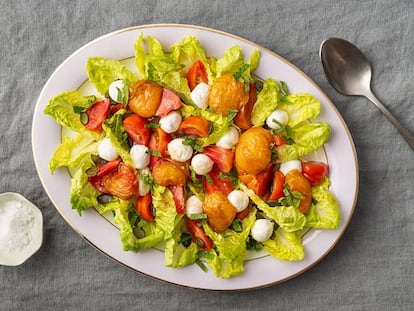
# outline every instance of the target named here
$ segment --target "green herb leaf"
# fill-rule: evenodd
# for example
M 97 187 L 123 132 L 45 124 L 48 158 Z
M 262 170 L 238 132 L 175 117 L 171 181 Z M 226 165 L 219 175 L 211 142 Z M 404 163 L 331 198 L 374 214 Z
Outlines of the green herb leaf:
M 250 90 L 250 79 L 247 77 L 243 76 L 242 78 L 244 85 L 244 89 L 245 93 L 248 93 Z
M 232 223 L 231 226 L 231 230 L 232 228 L 235 232 L 239 233 L 243 231 L 242 224 L 241 220 L 236 218 Z
M 188 218 L 194 220 L 196 220 L 207 219 L 207 215 L 205 214 L 199 213 L 197 214 L 192 214 L 188 215 Z
M 303 194 L 298 191 L 291 191 L 289 186 L 286 182 L 284 185 L 283 193 L 285 194 L 285 197 L 280 198 L 278 201 L 281 205 L 286 206 L 293 206 L 298 207 L 300 203 L 300 201 L 304 198 Z
M 134 212 L 133 210 L 132 215 L 130 215 L 129 221 L 132 228 L 135 228 L 137 221 L 139 217 L 139 215 L 135 210 Z
M 122 102 L 124 101 L 124 97 L 121 89 L 117 87 L 116 86 L 117 92 L 117 102 Z
M 214 258 L 214 256 L 211 252 L 203 251 L 198 251 L 197 256 L 200 258 L 205 258 L 211 260 L 215 259 Z
M 249 237 L 246 243 L 246 249 L 249 250 L 254 250 L 258 251 L 262 249 L 263 248 L 263 244 L 259 242 L 258 242 L 250 236 Z
M 144 128 L 150 129 L 159 128 L 160 126 L 160 124 L 158 123 L 148 123 L 144 125 Z
M 283 104 L 288 104 L 289 102 L 289 101 L 286 96 L 282 96 L 280 99 L 280 102 L 285 103 Z
M 196 261 L 195 261 L 198 266 L 205 272 L 208 272 L 208 268 L 207 267 L 200 259 L 196 259 Z
M 286 96 L 290 94 L 287 84 L 283 81 L 280 81 L 281 86 L 281 90 L 282 94 Z
M 231 122 L 236 116 L 238 112 L 237 110 L 230 109 L 232 110 L 229 110 L 227 117 L 228 122 Z
M 233 76 L 235 80 L 239 80 L 243 75 L 246 70 L 250 68 L 250 64 L 246 63 L 244 63 L 233 75 Z
M 178 243 L 180 244 L 184 244 L 182 245 L 187 248 L 191 243 L 192 237 L 189 233 L 183 232 L 181 235 L 180 239 Z
M 211 186 L 213 186 L 213 181 L 210 175 L 208 173 L 203 176 L 207 179 L 208 184 Z
M 87 109 L 86 107 L 78 106 L 73 106 L 73 109 L 74 113 L 79 114 L 80 114 L 86 110 Z
M 196 139 L 195 137 L 190 136 L 186 136 L 183 141 L 183 145 L 186 145 L 192 147 L 195 151 L 200 152 L 202 152 L 204 148 L 197 144 Z
M 123 103 L 126 107 L 127 106 L 129 99 L 129 89 L 128 84 L 129 86 L 129 82 L 128 80 L 124 80 L 123 87 Z
M 157 150 L 152 150 L 150 149 L 146 151 L 146 155 L 147 154 L 157 157 L 162 157 L 162 156 L 161 152 Z

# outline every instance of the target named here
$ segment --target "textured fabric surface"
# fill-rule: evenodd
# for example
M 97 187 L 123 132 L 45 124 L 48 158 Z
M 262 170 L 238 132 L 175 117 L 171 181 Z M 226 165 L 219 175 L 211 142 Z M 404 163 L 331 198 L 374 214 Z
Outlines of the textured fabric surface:
M 188 310 L 413 310 L 414 299 L 414 153 L 382 114 L 364 98 L 343 96 L 335 91 L 324 78 L 318 56 L 321 40 L 331 36 L 342 37 L 355 43 L 365 52 L 374 69 L 372 88 L 385 105 L 414 133 L 414 2 L 410 0 L 398 1 L 381 0 L 375 1 L 302 1 L 298 0 L 282 1 L 136 1 L 16 1 L 1 2 L 0 30 L 0 192 L 14 191 L 22 194 L 41 208 L 45 224 L 45 242 L 37 254 L 20 267 L 0 267 L 0 310 Z M 358 202 L 353 218 L 342 239 L 325 259 L 302 275 L 279 285 L 247 292 L 225 293 L 191 290 L 159 282 L 133 272 L 103 256 L 75 233 L 54 208 L 41 185 L 35 169 L 31 151 L 31 122 L 36 100 L 45 82 L 57 66 L 74 51 L 91 40 L 109 32 L 126 27 L 153 23 L 180 23 L 201 25 L 236 34 L 272 50 L 293 63 L 315 80 L 334 102 L 348 125 L 356 146 L 360 168 L 360 186 Z

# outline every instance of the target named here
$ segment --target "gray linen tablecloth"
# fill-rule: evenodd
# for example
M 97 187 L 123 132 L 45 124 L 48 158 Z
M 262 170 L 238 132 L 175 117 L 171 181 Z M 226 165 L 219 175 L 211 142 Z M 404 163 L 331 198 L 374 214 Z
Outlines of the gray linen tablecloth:
M 343 37 L 357 44 L 366 54 L 374 68 L 373 90 L 388 107 L 414 133 L 414 2 L 410 0 L 400 1 L 299 1 L 167 1 L 29 1 L 2 1 L 0 8 L 0 98 L 0 192 L 19 192 L 40 207 L 44 216 L 45 234 L 43 247 L 28 261 L 20 267 L 0 267 L 0 310 L 179 310 L 306 310 L 413 310 L 414 304 L 414 153 L 382 114 L 364 98 L 342 96 L 327 83 L 319 63 L 318 50 L 322 40 L 331 36 Z M 348 125 L 356 146 L 360 168 L 360 186 L 358 202 L 351 222 L 342 239 L 326 258 L 304 274 L 284 283 L 267 288 L 248 292 L 224 293 L 191 290 L 163 283 L 133 272 L 103 256 L 73 231 L 54 208 L 42 187 L 36 172 L 31 151 L 31 125 L 36 99 L 49 76 L 62 61 L 77 49 L 91 40 L 112 31 L 131 26 L 152 23 L 181 23 L 205 26 L 236 34 L 272 50 L 296 65 L 316 81 L 334 102 Z

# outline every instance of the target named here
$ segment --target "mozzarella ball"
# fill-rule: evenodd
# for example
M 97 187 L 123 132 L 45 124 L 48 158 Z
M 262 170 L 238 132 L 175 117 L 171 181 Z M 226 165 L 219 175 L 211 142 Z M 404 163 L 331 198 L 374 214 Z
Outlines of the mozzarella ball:
M 274 129 L 276 130 L 281 128 L 281 126 L 283 126 L 287 124 L 289 119 L 288 113 L 286 111 L 278 109 L 276 109 L 276 110 L 272 112 L 268 118 L 267 117 L 266 123 L 269 128 Z
M 150 170 L 148 168 L 144 168 L 139 171 L 138 187 L 138 194 L 139 196 L 143 196 L 147 194 L 150 190 L 150 185 L 144 182 L 143 177 L 143 176 L 148 175 L 146 176 L 150 175 Z
M 130 154 L 136 169 L 142 169 L 148 166 L 150 160 L 150 156 L 148 153 L 149 148 L 143 145 L 137 144 L 133 145 L 130 151 Z
M 122 103 L 124 98 L 124 80 L 115 80 L 110 84 L 108 94 L 109 92 L 109 96 L 112 100 L 113 101 L 118 103 Z
M 210 88 L 211 87 L 207 84 L 203 82 L 197 84 L 190 94 L 190 96 L 195 105 L 196 105 L 200 108 L 203 109 L 207 108 L 207 101 Z
M 218 146 L 227 149 L 232 149 L 237 143 L 239 139 L 239 131 L 234 127 L 230 127 L 226 132 L 219 140 L 216 144 Z
M 242 191 L 238 190 L 233 190 L 228 194 L 227 198 L 234 207 L 236 208 L 237 212 L 240 212 L 247 208 L 249 204 L 249 198 L 247 194 Z
M 202 214 L 203 212 L 203 204 L 201 200 L 199 199 L 194 195 L 191 195 L 187 200 L 185 204 L 185 212 L 187 216 L 189 216 L 193 214 Z
M 214 163 L 212 159 L 208 156 L 204 154 L 198 154 L 193 157 L 191 161 L 191 165 L 193 168 L 196 174 L 200 175 L 204 175 L 208 173 L 212 170 Z
M 113 146 L 109 138 L 105 138 L 99 143 L 98 148 L 98 153 L 99 157 L 107 161 L 112 161 L 118 158 L 119 154 L 118 153 Z
M 179 161 L 180 162 L 184 162 L 190 159 L 193 153 L 193 150 L 191 146 L 183 145 L 184 139 L 180 138 L 176 138 L 169 142 L 167 148 L 168 152 L 173 160 Z
M 259 242 L 262 242 L 269 239 L 273 233 L 274 223 L 267 219 L 257 219 L 253 225 L 251 230 L 251 234 L 254 239 Z
M 177 131 L 182 121 L 182 118 L 179 112 L 175 111 L 170 111 L 166 116 L 161 118 L 159 122 L 161 128 L 164 132 L 168 133 L 172 133 Z
M 300 160 L 294 159 L 296 160 L 292 160 L 285 162 L 281 163 L 280 166 L 279 170 L 286 176 L 289 171 L 297 169 L 301 174 L 302 170 L 302 164 Z

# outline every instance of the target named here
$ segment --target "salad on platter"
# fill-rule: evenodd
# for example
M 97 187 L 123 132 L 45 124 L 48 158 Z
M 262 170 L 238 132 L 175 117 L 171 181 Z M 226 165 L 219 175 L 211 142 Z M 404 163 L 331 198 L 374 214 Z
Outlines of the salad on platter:
M 81 215 L 83 211 L 93 208 L 103 215 L 110 214 L 120 231 L 120 237 L 124 250 L 136 252 L 153 247 L 162 247 L 165 254 L 165 265 L 174 269 L 197 263 L 203 270 L 211 269 L 217 277 L 228 278 L 242 274 L 248 252 L 265 252 L 279 260 L 302 260 L 305 256 L 303 237 L 309 229 L 336 229 L 340 222 L 339 203 L 329 189 L 329 165 L 322 161 L 309 160 L 307 156 L 320 150 L 329 138 L 331 131 L 328 123 L 317 121 L 321 108 L 320 102 L 309 93 L 290 94 L 287 83 L 270 78 L 263 81 L 252 74 L 260 62 L 260 52 L 256 48 L 247 59 L 238 45 L 228 48 L 221 57 L 208 56 L 196 36 L 189 35 L 166 50 L 155 37 L 141 35 L 136 40 L 133 66 L 128 66 L 127 62 L 97 56 L 88 59 L 86 65 L 88 80 L 95 90 L 86 94 L 82 89 L 66 91 L 51 98 L 43 113 L 52 116 L 63 129 L 62 143 L 57 147 L 49 164 L 51 173 L 62 167 L 68 168 L 71 175 L 70 204 Z

